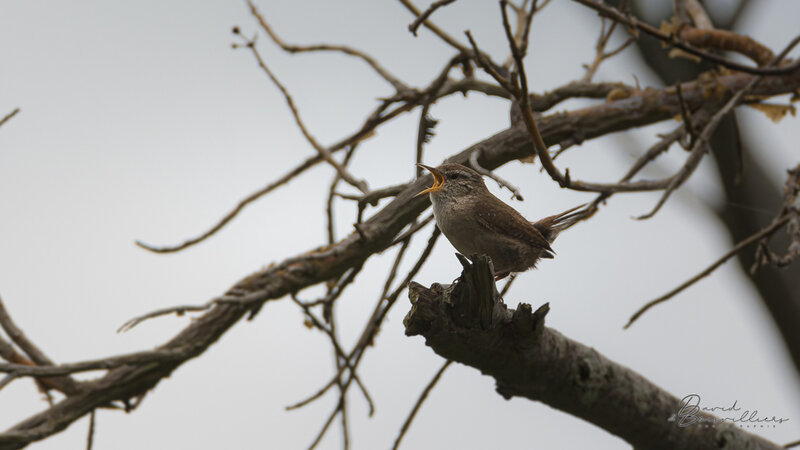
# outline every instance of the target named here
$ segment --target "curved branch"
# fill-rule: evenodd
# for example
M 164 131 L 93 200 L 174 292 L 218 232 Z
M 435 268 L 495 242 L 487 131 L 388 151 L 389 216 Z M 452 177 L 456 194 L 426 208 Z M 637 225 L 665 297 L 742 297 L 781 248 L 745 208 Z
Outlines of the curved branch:
M 249 49 L 256 60 L 257 64 L 279 90 L 283 96 L 293 116 L 298 127 L 303 135 L 312 147 L 317 151 L 320 156 L 334 168 L 344 181 L 366 194 L 369 191 L 366 182 L 355 178 L 343 165 L 333 158 L 331 149 L 319 143 L 313 135 L 312 135 L 299 115 L 299 111 L 292 97 L 286 88 L 268 67 L 255 46 L 255 40 L 246 40 L 243 46 Z
M 385 69 L 372 57 L 364 52 L 344 45 L 319 44 L 301 46 L 289 44 L 280 39 L 268 24 L 253 2 L 249 0 L 247 2 L 252 14 L 257 20 L 260 26 L 281 49 L 289 53 L 296 53 L 322 51 L 330 51 L 337 52 L 356 57 L 362 60 L 367 64 L 381 77 L 394 87 L 399 92 L 408 90 L 408 86 Z
M 216 233 L 241 212 L 246 206 L 255 201 L 279 187 L 287 183 L 310 168 L 323 160 L 320 154 L 307 159 L 303 162 L 276 180 L 259 190 L 254 192 L 243 199 L 227 214 L 208 230 L 202 234 L 194 238 L 189 239 L 180 244 L 174 246 L 154 247 L 139 240 L 135 241 L 136 245 L 146 250 L 156 253 L 167 253 L 176 252 L 198 243 L 208 238 Z
M 645 304 L 632 315 L 627 324 L 622 328 L 627 329 L 642 315 L 651 308 L 673 297 L 694 284 L 703 278 L 709 275 L 731 258 L 735 256 L 743 249 L 749 245 L 765 237 L 771 236 L 775 232 L 789 222 L 791 216 L 788 214 L 775 219 L 771 225 L 745 239 L 738 243 L 721 257 L 705 269 L 692 277 L 677 287 L 665 294 Z

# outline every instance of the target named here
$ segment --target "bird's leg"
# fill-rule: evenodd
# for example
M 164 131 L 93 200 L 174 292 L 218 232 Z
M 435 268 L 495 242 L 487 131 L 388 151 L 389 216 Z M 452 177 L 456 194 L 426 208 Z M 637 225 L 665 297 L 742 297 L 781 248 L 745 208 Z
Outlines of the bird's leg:
M 468 258 L 462 254 L 456 251 L 455 255 L 456 257 L 464 268 L 466 269 L 470 267 L 471 258 Z M 458 275 L 460 276 L 453 280 L 452 284 L 454 284 L 462 280 L 462 275 Z
M 499 281 L 503 279 L 512 273 L 510 270 L 505 270 L 503 271 L 497 272 L 494 274 L 494 278 L 495 282 Z

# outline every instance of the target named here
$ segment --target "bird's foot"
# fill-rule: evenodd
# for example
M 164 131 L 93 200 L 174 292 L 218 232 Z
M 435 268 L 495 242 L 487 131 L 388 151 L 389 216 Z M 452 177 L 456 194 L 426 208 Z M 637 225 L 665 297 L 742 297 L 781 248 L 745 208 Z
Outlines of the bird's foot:
M 494 274 L 494 278 L 495 282 L 499 281 L 505 278 L 512 273 L 510 272 L 512 271 L 504 271 L 500 272 L 497 272 Z

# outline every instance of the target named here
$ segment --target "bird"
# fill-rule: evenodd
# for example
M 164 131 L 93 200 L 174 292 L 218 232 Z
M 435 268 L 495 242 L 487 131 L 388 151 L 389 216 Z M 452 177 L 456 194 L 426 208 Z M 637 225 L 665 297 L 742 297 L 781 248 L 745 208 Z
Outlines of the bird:
M 460 164 L 446 163 L 435 168 L 421 164 L 417 164 L 431 173 L 435 179 L 432 186 L 420 192 L 416 196 L 428 194 L 432 205 L 435 222 L 440 230 L 458 252 L 466 256 L 484 254 L 491 258 L 493 264 L 495 279 L 499 280 L 512 273 L 523 272 L 535 267 L 542 258 L 552 258 L 556 255 L 551 245 L 560 232 L 568 228 L 585 216 L 584 211 L 578 211 L 584 204 L 534 222 L 527 221 L 524 216 L 491 193 L 486 186 L 481 175 L 473 169 Z

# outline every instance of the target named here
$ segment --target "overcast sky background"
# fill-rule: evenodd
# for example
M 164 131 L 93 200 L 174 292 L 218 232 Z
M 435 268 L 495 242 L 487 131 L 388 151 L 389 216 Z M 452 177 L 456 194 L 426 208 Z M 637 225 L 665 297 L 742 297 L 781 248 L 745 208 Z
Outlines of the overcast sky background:
M 292 93 L 311 132 L 323 143 L 334 142 L 357 127 L 379 98 L 394 92 L 359 61 L 336 54 L 285 55 L 259 31 L 244 2 L 85 1 L 73 2 L 0 2 L 0 117 L 20 106 L 21 112 L 0 129 L 0 295 L 16 322 L 54 361 L 71 362 L 155 347 L 179 332 L 191 319 L 170 317 L 150 321 L 123 335 L 114 331 L 130 317 L 167 306 L 204 303 L 250 272 L 325 243 L 324 200 L 332 171 L 321 165 L 251 206 L 212 239 L 175 255 L 154 255 L 133 246 L 135 238 L 156 245 L 175 244 L 206 230 L 243 198 L 314 153 L 297 130 L 282 97 L 245 50 L 232 50 L 234 24 L 248 35 L 259 32 L 258 46 L 267 63 Z M 734 262 L 644 317 L 628 331 L 621 330 L 633 310 L 709 265 L 732 245 L 709 207 L 722 199 L 710 159 L 704 162 L 688 184 L 649 222 L 630 219 L 653 208 L 659 193 L 616 196 L 595 218 L 564 233 L 554 245 L 559 256 L 520 276 L 505 301 L 552 304 L 547 324 L 640 373 L 678 397 L 698 392 L 707 406 L 739 406 L 790 421 L 758 432 L 780 444 L 800 438 L 800 383 L 779 336 L 755 292 Z M 98 411 L 96 449 L 183 448 L 307 448 L 337 400 L 333 394 L 298 411 L 286 412 L 283 407 L 308 396 L 329 380 L 333 365 L 326 337 L 302 326 L 302 313 L 287 299 L 270 302 L 255 321 L 238 323 L 210 350 L 159 384 L 134 413 Z M 580 420 L 526 399 L 504 400 L 495 393 L 492 379 L 457 363 L 449 369 L 420 412 L 404 441 L 404 448 L 630 448 L 624 441 Z M 417 39 L 406 30 L 413 17 L 397 2 L 342 1 L 324 2 L 261 1 L 261 12 L 287 42 L 303 44 L 324 42 L 354 45 L 377 57 L 393 73 L 411 85 L 426 86 L 454 52 L 423 29 Z M 349 396 L 354 449 L 389 448 L 416 398 L 443 361 L 418 338 L 405 338 L 402 321 L 409 304 L 403 295 L 361 365 L 360 374 L 376 401 L 377 413 L 370 419 L 357 389 Z M 592 60 L 599 19 L 575 3 L 558 0 L 535 19 L 528 68 L 533 90 L 541 92 L 582 76 L 581 64 Z M 508 103 L 472 93 L 439 101 L 430 112 L 441 121 L 424 157 L 430 165 L 508 126 Z M 358 151 L 351 169 L 376 188 L 412 179 L 417 112 L 384 127 Z M 582 144 L 559 159 L 575 178 L 615 181 L 669 123 Z M 798 121 L 790 117 L 776 125 L 757 113 L 741 111 L 741 125 L 777 183 L 784 183 L 786 168 L 797 164 Z M 498 172 L 519 186 L 526 200 L 512 204 L 532 220 L 591 200 L 591 196 L 561 190 L 538 167 L 513 162 Z M 496 2 L 463 0 L 436 13 L 434 20 L 457 37 L 469 28 L 483 49 L 503 61 L 507 53 Z M 377 297 L 397 248 L 372 257 L 355 285 L 339 301 L 339 329 L 348 348 L 358 336 Z M 740 22 L 740 29 L 778 51 L 795 35 L 800 2 L 756 1 Z M 0 431 L 47 407 L 30 380 L 18 380 L 0 392 Z M 423 284 L 453 280 L 460 270 L 451 246 L 443 239 L 415 280 Z M 631 52 L 603 64 L 596 79 L 658 84 Z M 30 449 L 84 448 L 88 422 L 85 418 Z M 669 174 L 680 165 L 686 153 L 674 149 L 647 177 Z M 345 202 L 337 202 L 339 237 L 350 232 L 356 211 Z M 414 244 L 402 269 L 412 266 L 430 231 L 425 229 Z M 341 448 L 338 421 L 320 448 Z M 486 184 L 505 201 L 511 197 L 489 180 Z M 299 296 L 311 300 L 319 289 L 308 289 Z M 556 109 L 570 109 L 588 103 L 570 102 Z

